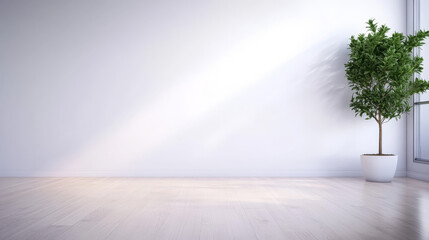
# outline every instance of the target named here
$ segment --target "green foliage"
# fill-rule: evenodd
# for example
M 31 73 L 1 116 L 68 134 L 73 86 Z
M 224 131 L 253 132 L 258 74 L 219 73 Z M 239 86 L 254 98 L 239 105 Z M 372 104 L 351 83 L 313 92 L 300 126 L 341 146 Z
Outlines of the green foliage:
M 421 93 L 429 89 L 429 82 L 419 78 L 412 79 L 414 73 L 421 73 L 423 69 L 422 64 L 424 59 L 420 57 L 412 57 L 413 48 L 423 46 L 425 38 L 429 36 L 429 31 L 420 31 L 414 35 L 405 36 L 401 33 L 395 32 L 390 37 L 386 35 L 390 29 L 385 25 L 378 26 L 372 19 L 367 22 L 368 34 L 359 34 L 357 37 L 351 36 L 349 46 L 351 51 L 350 56 L 350 60 L 345 64 L 346 70 L 346 75 L 349 81 L 349 85 L 354 92 L 351 101 L 350 107 L 355 111 L 356 115 L 362 116 L 365 115 L 367 119 L 375 119 L 380 125 L 394 118 L 399 119 L 403 113 L 410 111 L 412 106 L 408 105 L 410 97 L 417 93 Z

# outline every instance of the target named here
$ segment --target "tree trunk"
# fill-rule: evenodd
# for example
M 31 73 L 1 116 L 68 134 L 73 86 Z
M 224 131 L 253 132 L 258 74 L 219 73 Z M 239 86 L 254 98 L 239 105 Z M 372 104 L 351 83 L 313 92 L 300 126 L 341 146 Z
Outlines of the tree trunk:
M 382 155 L 382 123 L 381 121 L 377 124 L 379 124 L 379 155 Z

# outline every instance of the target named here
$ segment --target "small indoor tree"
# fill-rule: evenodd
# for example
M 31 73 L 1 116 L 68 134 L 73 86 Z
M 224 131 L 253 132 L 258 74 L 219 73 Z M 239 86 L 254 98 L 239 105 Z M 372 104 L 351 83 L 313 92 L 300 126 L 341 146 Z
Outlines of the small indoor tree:
M 425 38 L 429 36 L 429 31 L 420 30 L 414 35 L 403 36 L 404 34 L 396 32 L 389 37 L 387 34 L 390 29 L 385 25 L 378 26 L 372 19 L 367 22 L 368 34 L 360 34 L 356 37 L 352 35 L 349 46 L 350 50 L 350 59 L 345 65 L 349 85 L 353 91 L 353 95 L 351 101 L 350 106 L 357 115 L 361 116 L 365 115 L 366 119 L 373 119 L 378 123 L 379 129 L 379 148 L 378 155 L 383 155 L 382 144 L 382 125 L 392 119 L 399 119 L 403 113 L 409 112 L 412 107 L 409 103 L 409 99 L 416 93 L 421 93 L 429 89 L 429 82 L 417 77 L 413 78 L 414 73 L 421 73 L 423 69 L 422 65 L 423 61 L 423 57 L 413 56 L 413 49 L 423 45 Z

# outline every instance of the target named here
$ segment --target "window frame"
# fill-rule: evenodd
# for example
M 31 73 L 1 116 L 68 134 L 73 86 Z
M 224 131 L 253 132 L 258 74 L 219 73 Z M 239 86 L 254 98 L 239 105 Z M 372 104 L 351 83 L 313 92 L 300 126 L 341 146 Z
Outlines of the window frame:
M 420 108 L 418 111 L 417 108 L 418 106 L 425 105 L 429 104 L 429 101 L 420 101 L 420 94 L 414 94 L 412 99 L 413 109 L 413 163 L 429 164 L 429 159 L 425 158 L 417 157 L 420 145 L 419 143 L 420 137 L 419 138 L 420 132 L 419 130 L 420 126 Z M 413 0 L 413 10 L 412 33 L 414 34 L 420 30 L 420 0 Z M 420 56 L 420 49 L 416 47 L 413 51 L 413 56 Z M 413 79 L 420 76 L 419 74 L 414 74 Z

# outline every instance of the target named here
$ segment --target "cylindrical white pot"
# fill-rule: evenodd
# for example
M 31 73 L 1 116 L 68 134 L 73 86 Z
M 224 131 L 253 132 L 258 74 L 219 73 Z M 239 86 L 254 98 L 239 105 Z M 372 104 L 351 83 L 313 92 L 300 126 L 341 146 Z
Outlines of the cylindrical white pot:
M 391 182 L 396 172 L 398 156 L 394 155 L 367 155 L 363 154 L 361 157 L 361 162 L 363 170 L 365 176 L 367 181 L 376 182 Z

